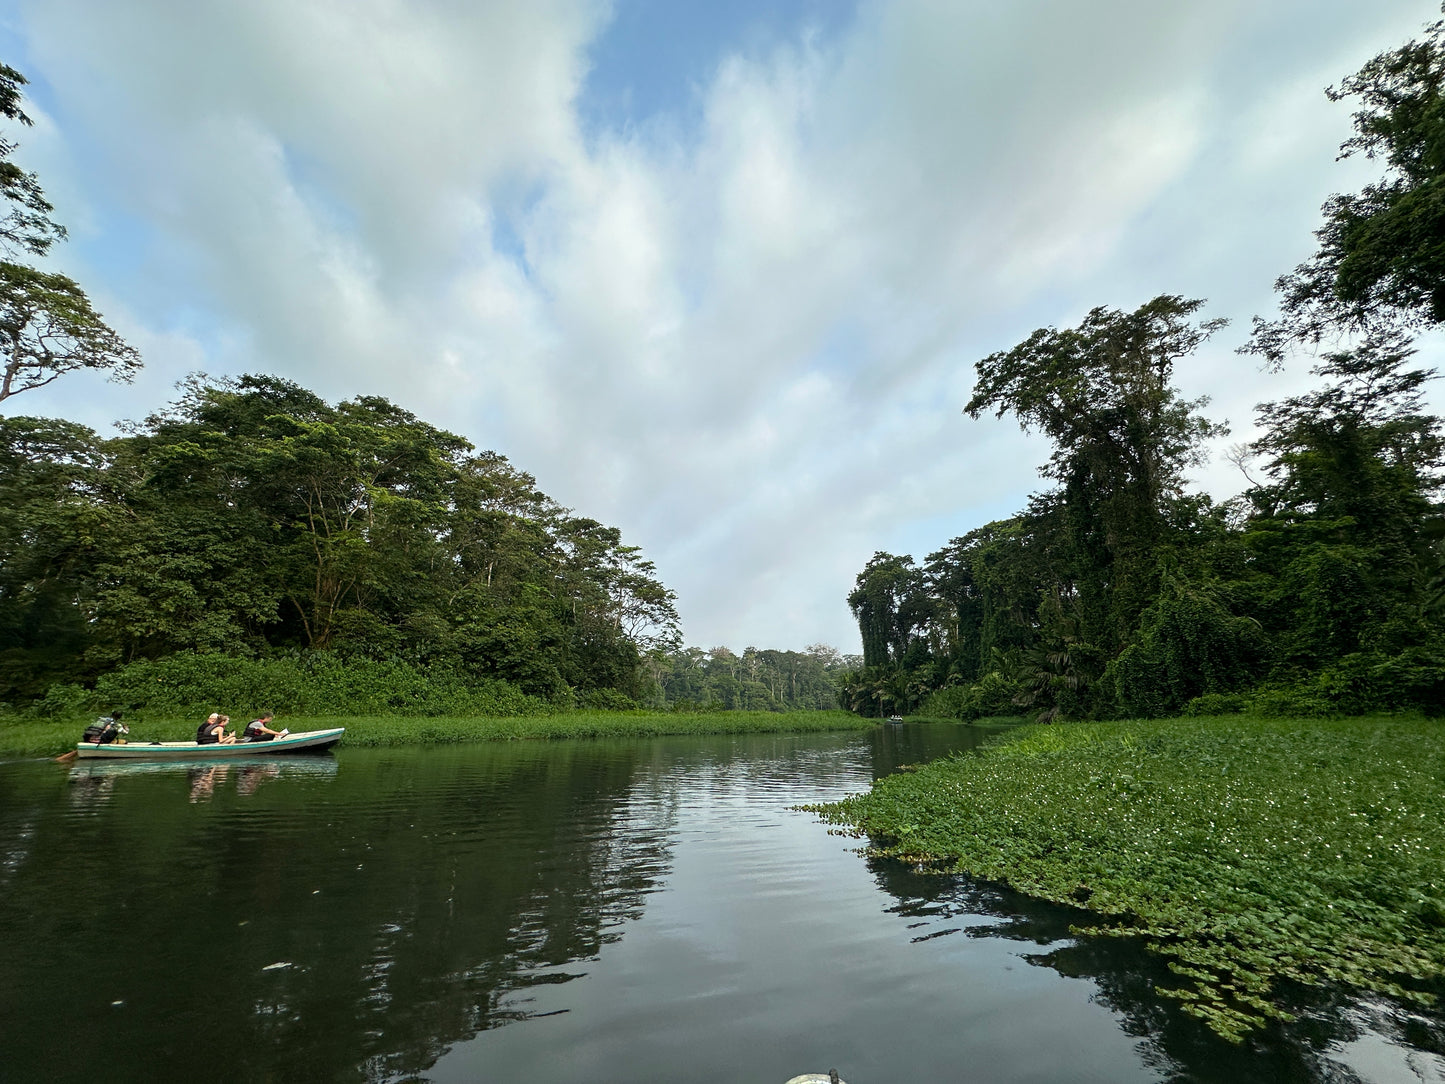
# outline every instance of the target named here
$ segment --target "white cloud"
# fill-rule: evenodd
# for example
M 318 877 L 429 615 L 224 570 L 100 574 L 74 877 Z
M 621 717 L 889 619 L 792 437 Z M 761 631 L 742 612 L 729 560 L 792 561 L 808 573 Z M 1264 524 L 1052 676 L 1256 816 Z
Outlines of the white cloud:
M 1318 93 L 1322 56 L 1344 57 L 1333 79 L 1413 29 L 1404 0 L 1367 13 L 1343 0 L 1262 11 L 1242 3 L 1184 6 L 1121 0 L 1104 7 L 1053 0 L 989 7 L 939 2 L 868 2 L 840 37 L 775 42 L 772 51 L 728 56 L 702 80 L 697 128 L 669 122 L 584 134 L 577 117 L 589 46 L 608 17 L 605 4 L 277 0 L 239 5 L 48 0 L 23 7 L 25 40 L 56 100 L 43 181 L 77 199 L 87 233 L 65 257 L 148 356 L 143 385 L 119 398 L 156 406 L 165 382 L 192 368 L 280 371 L 332 397 L 377 392 L 509 456 L 563 502 L 623 528 L 677 591 L 691 642 L 799 646 L 821 639 L 856 643 L 843 598 L 874 548 L 925 554 L 954 535 L 1020 506 L 1047 451 L 1008 422 L 964 420 L 973 360 L 1100 303 L 1129 308 L 1162 291 L 1215 296 L 1238 321 L 1269 307 L 1271 279 L 1306 252 L 1319 192 L 1347 185 L 1327 174 L 1341 114 Z M 1235 331 L 1184 377 L 1235 412 L 1271 392 L 1232 353 Z M 27 409 L 97 412 L 92 386 L 74 383 L 66 399 L 37 397 Z

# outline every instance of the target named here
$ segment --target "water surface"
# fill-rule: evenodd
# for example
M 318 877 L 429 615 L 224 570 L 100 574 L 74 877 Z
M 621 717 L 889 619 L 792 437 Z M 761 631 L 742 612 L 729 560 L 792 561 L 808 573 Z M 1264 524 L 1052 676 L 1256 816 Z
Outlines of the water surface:
M 170 1079 L 368 1081 L 781 1081 L 836 1066 L 852 1084 L 915 1081 L 1407 1081 L 1442 1079 L 1438 1022 L 1326 996 L 1300 1002 L 1304 1020 L 1240 1048 L 1219 1041 L 1152 991 L 1168 975 L 1125 941 L 1077 941 L 1068 930 L 1082 915 L 973 882 L 867 857 L 796 806 L 864 789 L 881 774 L 977 743 L 978 730 L 934 725 L 837 734 L 503 744 L 400 750 L 338 750 L 335 757 L 204 765 L 0 763 L 0 900 L 13 925 L 0 946 L 0 1080 Z

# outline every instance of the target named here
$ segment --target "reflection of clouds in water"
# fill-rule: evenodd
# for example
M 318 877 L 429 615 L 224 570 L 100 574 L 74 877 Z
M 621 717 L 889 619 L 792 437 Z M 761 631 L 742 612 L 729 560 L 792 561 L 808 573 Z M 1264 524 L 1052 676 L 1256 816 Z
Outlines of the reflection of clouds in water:
M 1020 954 L 1028 964 L 1050 968 L 1066 978 L 1090 981 L 1098 988 L 1093 999 L 1113 1010 L 1124 1033 L 1140 1038 L 1140 1056 L 1168 1079 L 1237 1084 L 1283 1080 L 1321 1080 L 1348 1084 L 1445 1080 L 1445 1060 L 1428 1051 L 1445 1051 L 1445 1020 L 1424 1016 L 1410 1007 L 1380 999 L 1365 1002 L 1340 989 L 1291 987 L 1285 1005 L 1299 1020 L 1262 1032 L 1240 1047 L 1227 1043 L 1156 991 L 1180 985 L 1163 959 L 1132 938 L 1078 938 L 1070 928 L 1095 924 L 1100 918 L 1091 912 L 1040 901 L 998 885 L 872 856 L 867 862 L 879 885 L 897 901 L 887 910 L 910 919 L 911 940 L 919 951 L 932 951 L 925 943 L 954 934 L 1031 942 L 1044 951 Z

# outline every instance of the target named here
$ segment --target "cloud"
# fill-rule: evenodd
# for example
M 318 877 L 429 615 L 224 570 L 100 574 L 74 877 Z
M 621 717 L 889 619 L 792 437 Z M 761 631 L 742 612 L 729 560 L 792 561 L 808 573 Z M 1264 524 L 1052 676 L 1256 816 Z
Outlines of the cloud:
M 993 8 L 932 1 L 863 3 L 850 26 L 765 39 L 701 71 L 675 114 L 616 129 L 583 124 L 589 55 L 613 9 L 585 0 L 525 4 L 315 0 L 234 5 L 48 0 L 23 6 L 23 32 L 55 124 L 47 162 L 88 228 L 64 257 L 148 355 L 145 412 L 185 369 L 280 371 L 332 397 L 376 392 L 506 454 L 564 503 L 623 528 L 677 592 L 691 642 L 793 647 L 820 640 L 857 644 L 844 599 L 861 564 L 879 547 L 924 556 L 956 534 L 1020 507 L 1048 451 L 1007 421 L 963 419 L 975 359 L 1102 304 L 1129 308 L 1162 291 L 1217 297 L 1238 323 L 1271 306 L 1270 281 L 1305 253 L 1320 193 L 1347 185 L 1329 172 L 1341 116 L 1317 88 L 1415 30 L 1416 4 L 1202 5 L 1041 0 Z M 1193 392 L 1215 395 L 1232 415 L 1272 393 L 1231 351 L 1233 331 L 1182 373 Z M 89 384 L 72 396 L 31 402 L 56 411 L 102 411 Z

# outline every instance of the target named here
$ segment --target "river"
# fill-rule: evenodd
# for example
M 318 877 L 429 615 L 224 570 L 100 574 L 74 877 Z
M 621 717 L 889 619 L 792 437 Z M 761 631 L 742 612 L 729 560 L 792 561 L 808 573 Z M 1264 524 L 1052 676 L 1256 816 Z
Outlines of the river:
M 1325 995 L 1300 1000 L 1301 1021 L 1236 1047 L 1219 1040 L 1152 991 L 1168 975 L 1126 941 L 1080 942 L 1068 930 L 1082 915 L 955 876 L 938 876 L 870 857 L 796 806 L 854 793 L 899 767 L 976 745 L 978 729 L 910 724 L 861 733 L 506 744 L 378 750 L 339 748 L 334 756 L 194 767 L 22 761 L 0 762 L 0 909 L 9 927 L 0 944 L 0 1082 L 134 1080 L 531 1082 L 732 1081 L 770 1084 L 835 1067 L 850 1084 L 921 1082 L 1366 1081 L 1382 1084 L 1445 1079 L 1438 1021 Z

